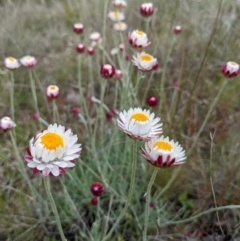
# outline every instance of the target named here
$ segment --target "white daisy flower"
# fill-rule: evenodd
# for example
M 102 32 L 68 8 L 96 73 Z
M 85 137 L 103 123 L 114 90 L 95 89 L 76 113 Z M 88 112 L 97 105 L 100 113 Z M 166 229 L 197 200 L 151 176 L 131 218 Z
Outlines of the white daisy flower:
M 33 67 L 36 65 L 37 61 L 35 57 L 28 55 L 23 57 L 20 59 L 20 62 L 23 66 L 28 68 Z
M 148 39 L 147 34 L 142 31 L 136 30 L 135 30 L 130 33 L 129 32 L 128 38 L 130 45 L 135 48 L 144 48 L 148 47 L 151 43 Z
M 20 67 L 20 65 L 19 61 L 15 58 L 11 57 L 7 57 L 6 59 L 5 57 L 4 63 L 5 67 L 10 70 L 12 70 L 16 69 Z
M 226 77 L 230 77 L 228 78 L 234 77 L 240 74 L 240 65 L 238 63 L 231 61 L 230 61 L 226 63 L 222 66 L 222 72 Z
M 57 98 L 59 96 L 60 92 L 60 90 L 58 86 L 54 85 L 49 85 L 46 90 L 46 95 L 49 101 L 53 101 L 52 100 Z
M 28 163 L 28 167 L 32 168 L 34 172 L 41 172 L 45 176 L 51 175 L 58 176 L 65 173 L 67 168 L 74 167 L 75 165 L 74 160 L 80 156 L 81 148 L 81 144 L 76 144 L 77 140 L 78 140 L 77 136 L 72 133 L 71 129 L 68 129 L 63 126 L 55 124 L 48 125 L 48 129 L 36 134 L 30 141 L 29 145 L 27 148 L 27 153 L 24 157 Z
M 145 17 L 151 16 L 153 14 L 154 10 L 153 3 L 143 3 L 140 8 L 140 14 L 144 16 Z
M 146 71 L 150 71 L 157 68 L 158 66 L 158 62 L 156 58 L 155 58 L 151 55 L 144 52 L 140 52 L 142 53 L 137 53 L 137 56 L 133 56 L 132 63 L 140 70 L 145 72 Z
M 157 136 L 162 133 L 162 124 L 157 122 L 161 121 L 159 117 L 154 118 L 155 114 L 149 112 L 151 111 L 139 108 L 131 108 L 127 111 L 123 110 L 125 111 L 119 113 L 119 117 L 117 121 L 119 126 L 120 130 L 127 134 L 130 138 L 139 140 L 143 141 L 147 141 L 156 136 Z
M 119 22 L 114 24 L 114 29 L 117 31 L 125 31 L 127 28 L 127 24 L 123 22 Z
M 112 3 L 113 6 L 117 8 L 121 9 L 127 6 L 127 2 L 124 0 L 113 0 Z
M 116 22 L 117 22 L 121 21 L 125 19 L 124 13 L 117 11 L 112 11 L 108 13 L 108 17 L 111 21 Z
M 169 140 L 169 137 L 166 137 L 162 136 L 160 137 L 156 137 L 147 142 L 145 142 L 145 147 L 141 148 L 143 157 L 152 165 L 157 167 L 164 168 L 173 166 L 177 166 L 183 164 L 185 159 L 186 159 L 185 152 L 179 143 L 172 140 Z
M 101 38 L 101 34 L 98 32 L 95 32 L 91 33 L 89 37 L 91 39 L 89 40 L 95 41 L 99 41 Z
M 10 117 L 5 116 L 5 118 L 4 116 L 1 120 L 0 118 L 0 129 L 4 131 L 6 131 L 10 130 L 15 127 L 16 127 L 16 125 Z

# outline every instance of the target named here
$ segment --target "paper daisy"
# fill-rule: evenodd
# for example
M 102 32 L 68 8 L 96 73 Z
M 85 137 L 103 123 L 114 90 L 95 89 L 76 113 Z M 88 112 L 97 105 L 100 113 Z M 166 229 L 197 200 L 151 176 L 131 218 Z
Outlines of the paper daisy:
M 27 154 L 23 157 L 28 163 L 28 167 L 32 168 L 34 172 L 42 172 L 43 175 L 46 176 L 50 175 L 57 176 L 66 172 L 66 169 L 75 166 L 74 160 L 80 156 L 81 148 L 81 144 L 76 144 L 77 140 L 78 140 L 77 136 L 72 133 L 71 129 L 68 129 L 63 126 L 55 124 L 50 124 L 47 129 L 38 133 L 31 139 L 28 147 L 27 148 Z
M 151 55 L 144 52 L 140 52 L 142 53 L 137 53 L 137 56 L 133 56 L 133 58 L 132 63 L 140 70 L 146 72 L 146 71 L 150 71 L 157 68 L 158 66 L 158 62 L 156 58 L 155 58 Z
M 140 14 L 145 17 L 151 16 L 153 14 L 154 10 L 153 3 L 143 3 L 140 8 Z
M 52 100 L 57 98 L 59 96 L 60 92 L 60 90 L 58 86 L 54 85 L 49 85 L 46 90 L 46 95 L 48 99 L 48 101 L 52 101 Z
M 121 21 L 125 19 L 125 17 L 123 13 L 118 11 L 112 11 L 108 13 L 108 17 L 111 21 L 116 22 L 117 22 Z
M 36 58 L 32 56 L 28 55 L 26 56 L 25 56 L 20 59 L 20 63 L 25 67 L 30 68 L 35 66 L 37 62 Z
M 125 31 L 127 28 L 127 24 L 123 22 L 119 22 L 114 24 L 114 29 L 117 31 Z
M 228 62 L 222 66 L 222 70 L 221 68 L 223 75 L 224 73 L 224 76 L 229 78 L 237 76 L 240 72 L 240 68 L 239 64 L 235 62 L 230 61 Z
M 135 48 L 140 48 L 140 49 L 148 47 L 151 43 L 148 39 L 147 34 L 142 31 L 136 30 L 135 30 L 130 33 L 129 32 L 128 38 L 130 45 Z
M 127 134 L 130 138 L 142 141 L 147 141 L 154 137 L 155 137 L 162 133 L 162 124 L 157 122 L 161 121 L 159 117 L 154 118 L 155 114 L 149 112 L 151 111 L 139 108 L 131 108 L 127 111 L 123 110 L 125 111 L 119 113 L 119 117 L 117 121 L 119 127 L 121 131 Z
M 5 67 L 10 70 L 12 70 L 16 69 L 20 67 L 20 65 L 19 61 L 15 58 L 11 57 L 7 57 L 6 59 L 5 57 L 4 63 Z
M 152 165 L 157 167 L 164 168 L 173 166 L 177 166 L 183 164 L 185 159 L 186 159 L 185 152 L 179 143 L 172 140 L 169 140 L 169 137 L 166 137 L 162 136 L 158 138 L 156 138 L 156 137 L 147 142 L 145 142 L 145 144 L 144 148 L 141 148 L 143 157 Z
M 4 116 L 1 120 L 0 118 L 0 129 L 4 131 L 6 131 L 10 130 L 15 127 L 16 127 L 16 125 L 10 117 L 5 116 L 5 118 Z
M 127 2 L 124 0 L 113 0 L 112 3 L 113 6 L 119 9 L 125 8 L 127 6 Z

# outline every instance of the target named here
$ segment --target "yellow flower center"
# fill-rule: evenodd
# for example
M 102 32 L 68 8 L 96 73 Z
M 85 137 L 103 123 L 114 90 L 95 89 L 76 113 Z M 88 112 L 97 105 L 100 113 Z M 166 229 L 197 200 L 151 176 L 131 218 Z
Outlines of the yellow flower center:
M 120 29 L 124 28 L 124 24 L 121 22 L 120 22 L 117 24 Z
M 239 65 L 235 62 L 230 62 L 231 65 L 235 66 Z
M 118 18 L 120 14 L 119 12 L 113 12 L 113 16 L 116 18 Z
M 149 62 L 153 60 L 153 57 L 151 55 L 147 54 L 142 54 L 140 57 L 141 61 L 144 61 Z
M 159 149 L 159 150 L 170 151 L 174 148 L 172 146 L 169 142 L 163 141 L 159 141 L 155 143 L 153 147 Z
M 55 150 L 60 147 L 63 147 L 64 146 L 64 142 L 62 137 L 59 135 L 55 133 L 47 132 L 49 133 L 44 134 L 41 138 L 41 143 L 43 144 L 44 148 L 48 149 L 49 150 Z
M 136 113 L 132 115 L 130 119 L 130 120 L 134 120 L 140 122 L 145 122 L 149 121 L 149 120 L 148 116 L 143 113 Z
M 31 56 L 27 56 L 24 58 L 28 61 L 32 60 L 32 57 Z
M 51 90 L 55 90 L 57 87 L 53 85 L 52 85 L 48 88 Z
M 8 57 L 8 60 L 11 62 L 15 62 L 15 58 L 11 57 Z
M 140 36 L 142 36 L 146 34 L 142 31 L 136 30 L 136 34 Z

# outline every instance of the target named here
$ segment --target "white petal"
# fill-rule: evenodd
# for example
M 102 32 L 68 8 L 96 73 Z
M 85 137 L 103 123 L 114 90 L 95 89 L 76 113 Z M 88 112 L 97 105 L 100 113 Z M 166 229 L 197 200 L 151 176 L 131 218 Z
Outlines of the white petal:
M 29 166 L 27 167 L 34 168 L 37 166 L 37 163 L 33 161 L 30 162 L 29 161 L 27 165 Z
M 60 173 L 59 168 L 58 166 L 55 166 L 50 170 L 54 176 L 59 176 Z

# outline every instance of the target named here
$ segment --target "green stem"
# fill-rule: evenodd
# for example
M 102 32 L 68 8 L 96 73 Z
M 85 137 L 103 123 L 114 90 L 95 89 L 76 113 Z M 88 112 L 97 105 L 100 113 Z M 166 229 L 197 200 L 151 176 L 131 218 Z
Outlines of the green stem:
M 10 105 L 11 117 L 13 121 L 15 121 L 15 117 L 14 104 L 14 86 L 15 82 L 13 73 L 14 72 L 10 71 L 10 79 L 11 83 L 10 94 Z
M 103 33 L 102 44 L 103 50 L 105 50 L 106 36 L 106 26 L 107 16 L 108 4 L 109 0 L 105 0 L 104 10 L 103 23 Z M 102 63 L 105 63 L 105 54 L 103 54 L 102 57 Z
M 187 155 L 189 156 L 191 153 L 197 142 L 199 137 L 203 130 L 206 125 L 207 122 L 213 110 L 219 99 L 222 92 L 225 88 L 229 80 L 227 79 L 225 79 L 222 84 L 219 90 L 217 95 L 214 99 L 214 100 L 211 105 L 209 109 L 201 126 L 193 140 L 191 147 L 188 152 Z
M 59 122 L 59 116 L 58 109 L 55 99 L 52 100 L 53 114 L 53 121 L 54 123 Z
M 147 231 L 148 227 L 149 211 L 149 206 L 150 202 L 151 190 L 155 180 L 156 176 L 158 172 L 158 168 L 155 168 L 151 178 L 148 185 L 147 189 L 145 209 L 145 217 L 144 226 L 143 237 L 143 241 L 147 241 Z
M 31 191 L 33 196 L 39 196 L 38 192 L 37 191 L 32 184 L 32 183 L 29 178 L 27 173 L 22 159 L 19 153 L 19 152 L 16 142 L 15 136 L 13 132 L 11 131 L 9 131 L 11 142 L 13 146 L 14 151 L 16 156 L 16 158 L 18 162 L 20 172 L 27 183 Z
M 154 75 L 154 71 L 152 71 L 150 76 L 149 79 L 148 81 L 147 79 L 147 86 L 145 90 L 144 91 L 144 92 L 142 100 L 143 100 L 142 103 L 143 106 L 146 101 L 146 98 L 150 88 L 152 80 Z
M 161 81 L 160 88 L 160 93 L 161 99 L 159 107 L 159 113 L 160 117 L 162 115 L 163 103 L 165 103 L 165 93 L 164 86 L 166 75 L 166 70 L 168 62 L 170 58 L 171 52 L 172 54 L 173 47 L 175 43 L 175 39 L 174 37 L 171 43 L 171 45 L 168 52 L 166 60 L 165 60 L 163 69 Z
M 134 183 L 135 182 L 136 168 L 137 150 L 137 140 L 135 140 L 132 147 L 132 169 L 131 176 L 130 187 L 129 189 L 127 201 L 125 205 L 117 219 L 111 229 L 108 233 L 103 239 L 103 241 L 104 241 L 108 240 L 111 236 L 112 233 L 115 229 L 123 217 L 126 213 L 129 206 L 130 205 L 133 193 Z
M 35 80 L 33 78 L 32 70 L 29 70 L 29 75 L 31 90 L 32 95 L 34 103 L 34 107 L 36 112 L 39 113 L 38 104 L 36 92 Z
M 48 175 L 47 177 L 44 177 L 44 184 L 48 198 L 50 202 L 51 207 L 55 217 L 57 224 L 58 228 L 61 238 L 62 241 L 67 241 L 67 240 L 64 235 L 60 220 L 56 206 L 55 202 L 51 193 L 50 182 Z

